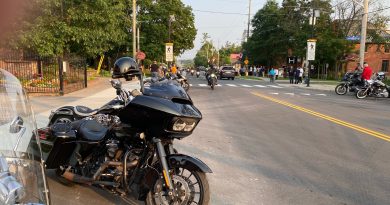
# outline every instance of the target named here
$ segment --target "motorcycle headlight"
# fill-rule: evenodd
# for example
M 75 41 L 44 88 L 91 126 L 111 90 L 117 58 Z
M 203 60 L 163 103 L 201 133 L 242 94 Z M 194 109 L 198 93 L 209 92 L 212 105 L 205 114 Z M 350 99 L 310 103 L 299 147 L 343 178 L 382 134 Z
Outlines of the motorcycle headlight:
M 215 77 L 215 76 L 214 72 L 212 75 L 211 73 L 211 77 Z
M 195 128 L 198 121 L 199 120 L 188 118 L 175 118 L 172 125 L 172 131 L 181 132 L 191 132 Z

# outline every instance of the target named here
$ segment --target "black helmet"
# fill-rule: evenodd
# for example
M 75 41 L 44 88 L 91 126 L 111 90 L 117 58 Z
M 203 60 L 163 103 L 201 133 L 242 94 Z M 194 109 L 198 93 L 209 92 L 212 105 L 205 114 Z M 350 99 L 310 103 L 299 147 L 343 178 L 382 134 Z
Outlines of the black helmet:
M 141 73 L 140 71 L 137 63 L 133 58 L 129 57 L 121 57 L 123 58 L 119 58 L 114 64 L 114 68 L 113 71 L 112 78 L 119 78 L 123 77 L 124 78 L 129 79 L 135 75 L 140 75 Z

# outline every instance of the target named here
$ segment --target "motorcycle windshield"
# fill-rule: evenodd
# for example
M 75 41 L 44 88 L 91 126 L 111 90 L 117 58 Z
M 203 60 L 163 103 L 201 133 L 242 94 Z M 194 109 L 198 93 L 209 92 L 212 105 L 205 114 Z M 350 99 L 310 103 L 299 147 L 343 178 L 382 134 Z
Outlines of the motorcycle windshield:
M 5 204 L 49 204 L 49 197 L 46 184 L 46 180 L 43 165 L 40 160 L 41 154 L 40 150 L 39 139 L 35 139 L 35 135 L 36 125 L 33 113 L 27 97 L 18 79 L 8 72 L 0 68 L 0 161 L 0 205 Z

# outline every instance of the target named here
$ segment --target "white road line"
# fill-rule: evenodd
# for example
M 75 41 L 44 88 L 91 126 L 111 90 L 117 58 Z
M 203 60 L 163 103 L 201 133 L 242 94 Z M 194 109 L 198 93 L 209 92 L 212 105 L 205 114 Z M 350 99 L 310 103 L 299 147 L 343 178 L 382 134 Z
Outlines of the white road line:
M 205 87 L 209 85 L 206 84 L 197 84 L 201 87 Z
M 215 85 L 218 87 L 219 87 L 223 86 L 220 84 Z
M 247 87 L 251 88 L 253 86 L 243 84 L 239 84 L 243 87 Z
M 236 87 L 237 87 L 237 85 L 231 84 L 226 84 L 227 86 Z
M 301 95 L 310 96 L 312 94 L 308 93 L 301 93 Z
M 256 87 L 265 88 L 267 86 L 259 85 L 253 85 Z
M 275 95 L 279 95 L 279 93 L 269 93 Z
M 188 84 L 191 86 L 193 86 L 193 84 Z
M 272 85 L 267 85 L 268 87 L 277 88 L 281 88 L 283 87 Z
M 292 95 L 292 96 L 296 94 L 292 93 L 284 93 L 287 95 Z
M 325 94 L 316 94 L 314 95 L 321 96 L 328 96 Z

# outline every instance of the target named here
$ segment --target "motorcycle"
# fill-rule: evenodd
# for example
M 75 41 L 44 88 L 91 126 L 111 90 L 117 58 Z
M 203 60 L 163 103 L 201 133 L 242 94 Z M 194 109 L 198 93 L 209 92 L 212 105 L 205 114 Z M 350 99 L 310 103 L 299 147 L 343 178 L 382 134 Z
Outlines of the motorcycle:
M 191 76 L 194 76 L 194 72 L 196 71 L 192 70 L 191 71 Z
M 214 88 L 217 83 L 217 75 L 214 73 L 210 73 L 212 74 L 207 75 L 208 84 L 209 84 L 212 90 L 214 90 Z
M 167 77 L 170 80 L 177 81 L 178 85 L 179 84 L 187 93 L 190 87 L 190 83 L 189 85 L 187 78 L 179 73 L 175 74 L 177 75 L 169 74 L 168 72 Z
M 336 86 L 335 89 L 336 94 L 341 95 L 345 95 L 348 91 L 351 92 L 355 92 L 359 90 L 360 86 L 362 86 L 363 82 L 361 80 L 361 73 L 355 72 L 356 73 L 348 72 L 344 75 L 344 76 L 341 83 Z
M 13 204 L 50 204 L 50 194 L 45 173 L 45 167 L 42 160 L 42 155 L 39 138 L 36 138 L 36 124 L 31 107 L 23 89 L 18 79 L 10 73 L 0 68 L 0 107 L 1 111 L 0 122 L 0 204 L 10 205 Z
M 375 79 L 373 80 L 367 80 L 364 85 L 356 94 L 356 98 L 361 99 L 368 97 L 366 96 L 375 97 L 384 97 L 389 98 L 390 96 L 390 86 L 389 86 L 382 82 L 383 81 L 385 77 L 385 73 L 381 72 L 379 72 L 378 74 L 377 72 Z
M 198 79 L 200 75 L 200 71 L 196 71 L 196 76 Z
M 131 193 L 139 200 L 145 201 L 146 204 L 208 204 L 210 198 L 209 187 L 205 173 L 213 173 L 208 166 L 198 159 L 178 153 L 173 146 L 174 139 L 180 139 L 190 136 L 202 118 L 201 112 L 193 105 L 192 101 L 182 88 L 174 85 L 167 86 L 163 84 L 151 92 L 157 94 L 158 89 L 169 90 L 170 94 L 164 93 L 159 96 L 127 91 L 121 88 L 121 82 L 114 79 L 116 88 L 124 97 L 108 104 L 103 111 L 85 118 L 71 122 L 57 122 L 46 128 L 41 129 L 44 141 L 42 142 L 47 169 L 56 169 L 57 176 L 62 179 L 64 183 L 76 183 L 99 186 L 117 194 L 124 195 Z

